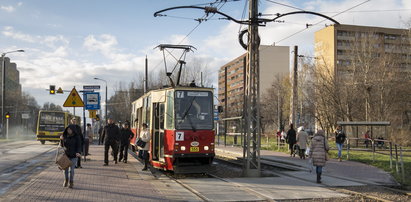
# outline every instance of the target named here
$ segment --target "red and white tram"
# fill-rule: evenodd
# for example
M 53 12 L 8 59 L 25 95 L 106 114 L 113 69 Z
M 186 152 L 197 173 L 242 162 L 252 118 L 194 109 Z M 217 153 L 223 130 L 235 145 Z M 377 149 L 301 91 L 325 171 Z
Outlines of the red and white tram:
M 193 173 L 204 172 L 211 164 L 215 155 L 214 146 L 215 133 L 214 129 L 213 106 L 213 89 L 209 88 L 176 86 L 157 90 L 152 90 L 133 102 L 131 118 L 136 121 L 132 125 L 132 130 L 138 136 L 143 123 L 147 123 L 149 127 L 151 137 L 149 154 L 150 164 L 156 168 L 173 171 L 176 173 Z M 133 145 L 136 140 L 132 140 Z

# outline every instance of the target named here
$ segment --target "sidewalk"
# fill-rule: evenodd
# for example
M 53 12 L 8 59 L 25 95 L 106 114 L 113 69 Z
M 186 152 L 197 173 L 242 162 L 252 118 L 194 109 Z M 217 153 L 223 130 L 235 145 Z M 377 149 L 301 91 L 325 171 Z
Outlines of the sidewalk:
M 335 159 L 330 159 L 326 164 L 324 168 L 323 175 L 346 180 L 357 182 L 362 184 L 379 185 L 384 185 L 395 186 L 399 185 L 392 176 L 388 173 L 376 167 L 361 163 L 352 161 L 345 161 L 339 162 Z M 264 150 L 260 150 L 261 161 L 278 162 L 288 164 L 293 168 L 300 171 L 289 171 L 289 175 L 302 176 L 309 171 L 308 164 L 308 159 L 301 159 L 298 157 L 292 157 L 288 154 L 280 152 Z M 216 155 L 227 155 L 233 157 L 238 157 L 242 158 L 243 154 L 243 149 L 240 147 L 236 147 L 220 145 L 216 145 Z
M 109 166 L 103 166 L 104 149 L 102 145 L 90 145 L 90 151 L 91 155 L 86 162 L 82 161 L 83 168 L 75 170 L 74 185 L 73 189 L 63 187 L 64 174 L 54 164 L 54 158 L 45 170 L 33 177 L 21 187 L 13 191 L 6 196 L 6 201 L 99 201 L 153 201 L 168 200 L 158 192 L 148 180 L 143 180 L 150 177 L 151 173 L 147 171 L 141 171 L 143 165 L 129 154 L 128 164 L 120 162 L 117 164 L 110 160 Z

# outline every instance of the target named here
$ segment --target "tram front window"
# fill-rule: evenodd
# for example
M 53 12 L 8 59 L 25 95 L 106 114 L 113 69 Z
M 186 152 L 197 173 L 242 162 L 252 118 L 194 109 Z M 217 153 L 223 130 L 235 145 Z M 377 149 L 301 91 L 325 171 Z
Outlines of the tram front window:
M 176 91 L 175 98 L 176 129 L 183 130 L 211 129 L 213 129 L 213 110 L 212 101 L 213 97 L 211 92 L 197 91 Z
M 65 114 L 64 113 L 54 112 L 42 112 L 40 115 L 39 126 L 39 130 L 42 131 L 51 131 L 49 132 L 56 131 L 64 131 L 65 128 L 64 119 Z

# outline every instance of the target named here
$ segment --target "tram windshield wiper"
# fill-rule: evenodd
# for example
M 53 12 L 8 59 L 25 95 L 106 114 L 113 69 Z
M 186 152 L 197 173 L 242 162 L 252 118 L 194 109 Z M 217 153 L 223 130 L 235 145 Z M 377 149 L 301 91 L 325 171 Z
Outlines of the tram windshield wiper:
M 189 107 L 187 108 L 183 115 L 181 120 L 185 120 L 185 119 L 188 114 L 188 113 L 190 110 L 196 97 L 195 95 L 191 100 Z M 190 117 L 188 117 L 188 120 L 193 131 L 194 131 L 195 133 L 196 129 Z

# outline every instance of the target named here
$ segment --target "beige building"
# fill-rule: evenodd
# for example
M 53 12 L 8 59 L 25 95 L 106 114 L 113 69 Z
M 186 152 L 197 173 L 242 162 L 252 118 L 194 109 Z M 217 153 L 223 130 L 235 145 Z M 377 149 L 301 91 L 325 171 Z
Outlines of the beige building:
M 379 58 L 390 55 L 390 57 L 400 61 L 397 63 L 399 68 L 407 71 L 411 71 L 410 37 L 410 31 L 405 29 L 399 29 L 375 27 L 348 25 L 332 25 L 320 30 L 315 33 L 315 56 L 319 59 L 316 61 L 324 63 L 338 76 L 350 76 L 350 70 L 349 66 L 352 66 L 354 54 L 358 54 L 357 50 L 363 53 L 369 51 L 372 57 Z M 367 45 L 361 47 L 360 43 L 367 43 Z
M 411 75 L 411 30 L 376 27 L 348 25 L 332 25 L 320 30 L 315 33 L 315 53 L 317 64 L 328 69 L 339 83 L 352 86 L 348 87 L 352 93 L 356 93 L 357 100 L 355 105 L 351 109 L 352 114 L 357 113 L 354 119 L 359 120 L 372 121 L 384 119 L 391 121 L 392 126 L 397 127 L 410 126 L 411 120 L 411 104 L 410 100 L 403 99 L 404 90 L 403 86 L 411 86 L 406 83 L 411 81 L 405 77 Z M 390 83 L 397 82 L 396 87 L 391 86 L 391 90 L 382 91 L 382 86 L 387 84 L 381 82 L 383 78 L 392 79 Z M 386 110 L 383 106 L 382 102 L 386 103 L 391 102 L 390 109 Z M 388 74 L 395 75 L 389 78 Z M 389 114 L 384 117 L 380 114 Z M 380 72 L 387 72 L 386 75 Z M 396 100 L 392 101 L 394 97 Z
M 218 88 L 218 100 L 220 101 L 219 105 L 224 107 L 227 101 L 227 109 L 228 117 L 242 116 L 244 89 L 244 73 L 246 61 L 246 53 L 225 64 L 219 69 Z M 272 46 L 260 45 L 260 93 L 262 94 L 269 88 L 270 88 L 277 74 L 284 75 L 288 75 L 290 63 L 289 48 L 288 46 Z

